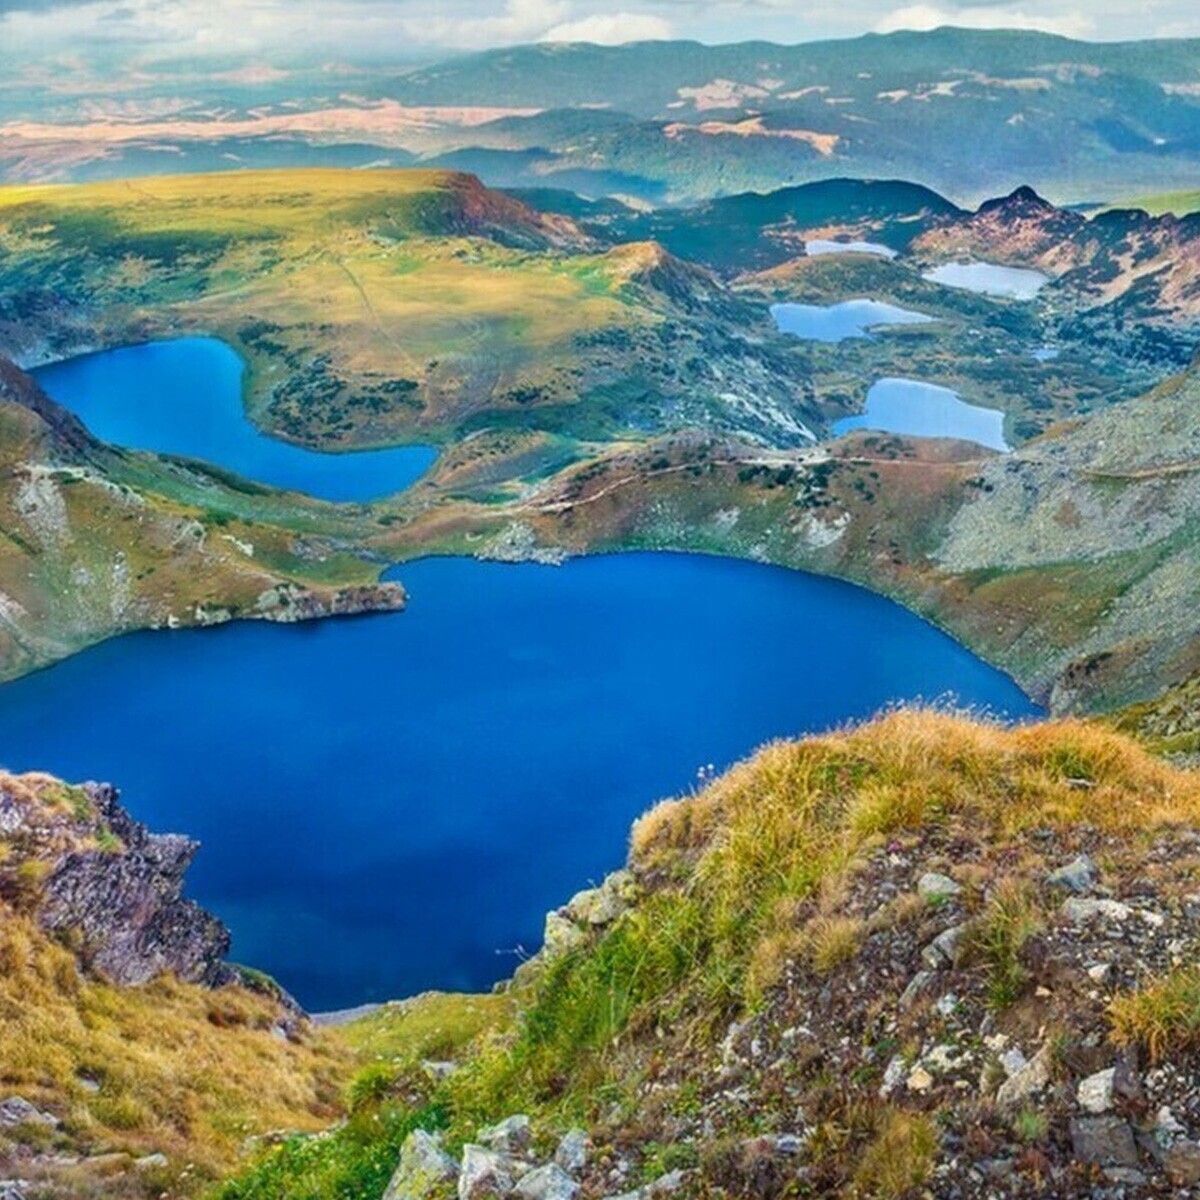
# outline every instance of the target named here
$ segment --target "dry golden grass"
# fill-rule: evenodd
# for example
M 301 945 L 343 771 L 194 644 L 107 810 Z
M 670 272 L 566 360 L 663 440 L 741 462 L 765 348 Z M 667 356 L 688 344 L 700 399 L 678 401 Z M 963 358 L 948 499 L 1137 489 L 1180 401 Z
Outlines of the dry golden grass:
M 1196 820 L 1200 815 L 1200 775 L 1179 770 L 1155 758 L 1133 740 L 1082 720 L 1064 720 L 1011 728 L 939 710 L 904 708 L 865 725 L 798 742 L 774 742 L 695 796 L 662 803 L 635 824 L 632 857 L 643 869 L 676 864 L 681 854 L 691 861 L 699 878 L 734 893 L 741 885 L 759 891 L 764 881 L 779 882 L 781 874 L 810 874 L 814 883 L 847 861 L 873 837 L 961 820 L 982 834 L 1006 836 L 1034 826 L 1065 827 L 1084 822 L 1115 834 Z
M 918 1193 L 933 1170 L 939 1138 L 929 1115 L 888 1108 L 882 1115 L 874 1137 L 863 1153 L 854 1175 L 852 1195 L 877 1200 L 898 1200 Z
M 313 1031 L 297 1045 L 269 1032 L 279 1010 L 272 1001 L 236 987 L 214 992 L 166 978 L 138 988 L 119 988 L 81 976 L 69 951 L 50 942 L 31 920 L 7 913 L 0 925 L 0 1081 L 6 1093 L 19 1093 L 61 1115 L 68 1133 L 94 1146 L 126 1148 L 136 1152 L 162 1151 L 213 1171 L 232 1164 L 246 1136 L 277 1128 L 314 1129 L 336 1116 L 339 1086 L 347 1071 L 348 1053 L 338 1041 Z
M 1165 1057 L 1200 1050 L 1200 969 L 1193 966 L 1183 966 L 1133 992 L 1120 995 L 1112 1001 L 1109 1012 L 1113 1040 L 1120 1045 L 1141 1045 L 1155 1062 Z

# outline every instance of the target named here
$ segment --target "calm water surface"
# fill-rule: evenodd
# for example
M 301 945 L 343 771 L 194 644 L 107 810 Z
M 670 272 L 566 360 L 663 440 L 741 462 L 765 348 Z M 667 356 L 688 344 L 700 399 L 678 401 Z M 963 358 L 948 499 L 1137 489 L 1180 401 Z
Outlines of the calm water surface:
M 923 278 L 929 281 L 982 294 L 1011 299 L 1032 300 L 1049 281 L 1049 277 L 1036 270 L 1010 267 L 981 262 L 944 264 L 924 274 Z
M 1001 451 L 1010 449 L 1005 439 L 1003 427 L 1004 415 L 1001 411 L 969 404 L 950 389 L 915 380 L 887 378 L 875 383 L 868 392 L 866 408 L 862 414 L 842 419 L 833 425 L 833 433 L 839 434 L 861 429 L 867 429 L 913 436 L 959 438 Z
M 852 241 L 846 242 L 822 239 L 805 241 L 805 252 L 810 256 L 817 256 L 831 254 L 858 253 L 871 254 L 892 259 L 897 257 L 897 251 L 883 244 L 867 241 Z
M 334 501 L 366 501 L 399 491 L 414 483 L 430 466 L 437 454 L 429 447 L 415 446 L 332 454 L 305 449 L 262 434 L 245 416 L 242 399 L 243 362 L 229 346 L 214 338 L 191 337 L 143 344 L 74 358 L 33 372 L 48 394 L 77 413 L 97 437 L 121 446 L 202 459 L 256 481 Z
M 827 306 L 786 303 L 774 304 L 770 310 L 779 331 L 804 339 L 825 342 L 839 342 L 849 338 L 869 336 L 871 328 L 889 325 L 924 324 L 934 320 L 927 315 L 882 302 L 865 299 L 860 299 Z

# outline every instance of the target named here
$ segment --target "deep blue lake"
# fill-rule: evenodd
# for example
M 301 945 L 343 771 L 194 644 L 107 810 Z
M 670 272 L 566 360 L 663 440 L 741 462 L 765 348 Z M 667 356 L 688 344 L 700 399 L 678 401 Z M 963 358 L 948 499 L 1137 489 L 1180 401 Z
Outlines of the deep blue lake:
M 638 553 L 573 560 L 560 568 L 433 558 L 393 569 L 411 593 L 407 612 L 294 626 L 241 623 L 214 629 L 134 634 L 108 642 L 0 689 L 0 764 L 117 783 L 132 813 L 155 829 L 186 832 L 204 843 L 188 881 L 189 893 L 230 923 L 236 959 L 269 970 L 315 1010 L 440 988 L 482 988 L 512 972 L 518 947 L 537 948 L 544 913 L 623 862 L 631 820 L 659 799 L 689 789 L 703 764 L 722 768 L 770 738 L 816 730 L 875 712 L 892 701 L 946 697 L 1018 718 L 1035 711 L 1016 685 L 943 634 L 887 600 L 846 584 L 759 564 L 692 555 Z M 121 422 L 122 440 L 142 449 L 157 426 L 159 398 L 131 387 L 127 352 L 87 359 L 87 401 Z M 241 377 L 230 368 L 222 376 L 179 379 L 179 388 L 226 406 Z M 51 392 L 71 404 L 56 367 L 41 374 Z M 231 468 L 219 438 L 208 454 Z
M 215 338 L 191 337 L 142 344 L 73 358 L 32 372 L 49 395 L 76 412 L 95 435 L 116 445 L 207 460 L 258 482 L 339 502 L 369 501 L 405 489 L 423 475 L 437 455 L 430 447 L 413 446 L 332 454 L 313 451 L 264 435 L 245 416 L 242 397 L 243 362 L 230 346 Z

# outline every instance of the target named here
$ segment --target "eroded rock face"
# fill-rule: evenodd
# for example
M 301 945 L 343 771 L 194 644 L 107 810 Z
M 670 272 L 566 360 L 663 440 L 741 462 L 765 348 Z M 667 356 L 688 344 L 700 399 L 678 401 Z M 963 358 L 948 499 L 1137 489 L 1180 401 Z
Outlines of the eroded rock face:
M 199 844 L 181 835 L 151 833 L 122 808 L 116 789 L 104 784 L 85 784 L 75 792 L 80 796 L 75 833 L 65 852 L 54 856 L 35 912 L 44 929 L 65 936 L 77 948 L 82 964 L 121 985 L 139 984 L 170 971 L 186 981 L 216 985 L 232 980 L 232 971 L 222 961 L 230 946 L 230 933 L 219 920 L 182 895 L 183 879 Z

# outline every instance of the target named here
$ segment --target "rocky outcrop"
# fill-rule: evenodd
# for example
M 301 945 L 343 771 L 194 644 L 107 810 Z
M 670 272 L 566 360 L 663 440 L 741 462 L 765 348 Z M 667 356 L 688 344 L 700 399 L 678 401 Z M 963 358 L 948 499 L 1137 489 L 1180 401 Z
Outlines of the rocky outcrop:
M 253 615 L 280 623 L 293 623 L 333 616 L 358 615 L 377 612 L 400 611 L 406 604 L 406 591 L 400 584 L 388 582 L 342 587 L 325 592 L 286 582 L 270 587 L 258 597 Z
M 151 833 L 125 811 L 113 786 L 90 783 L 74 788 L 43 776 L 5 777 L 0 783 L 0 833 L 9 851 L 0 870 L 0 890 L 13 905 L 30 912 L 42 927 L 74 950 L 83 968 L 121 985 L 140 984 L 168 972 L 186 981 L 214 986 L 234 981 L 236 973 L 222 961 L 231 941 L 227 928 L 215 917 L 181 894 L 185 875 L 199 844 L 181 835 Z
M 72 852 L 59 861 L 45 883 L 45 894 L 37 915 L 47 931 L 72 934 L 79 942 L 81 956 L 88 966 L 118 984 L 138 984 L 170 971 L 188 982 L 221 983 L 231 978 L 222 961 L 230 946 L 230 933 L 218 919 L 181 895 L 184 876 L 200 844 L 179 834 L 152 834 L 121 807 L 116 790 L 107 784 L 86 784 L 82 790 L 92 804 L 100 830 L 106 828 L 121 844 L 121 849 L 98 848 Z

